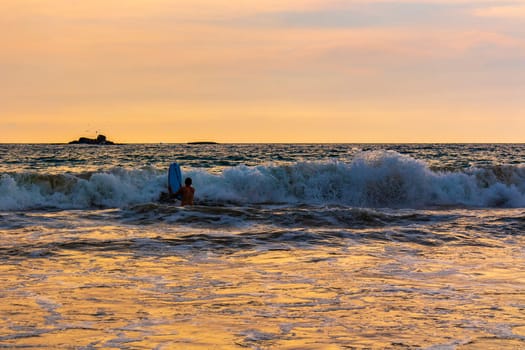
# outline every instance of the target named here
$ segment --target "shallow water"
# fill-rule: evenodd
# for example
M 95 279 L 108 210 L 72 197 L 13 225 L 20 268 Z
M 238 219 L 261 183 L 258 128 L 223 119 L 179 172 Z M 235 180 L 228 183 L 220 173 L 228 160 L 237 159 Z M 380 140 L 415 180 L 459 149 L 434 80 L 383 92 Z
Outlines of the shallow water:
M 481 156 L 467 146 L 399 145 L 394 155 L 381 153 L 363 168 L 352 163 L 367 146 L 293 145 L 287 154 L 285 145 L 274 145 L 283 159 L 277 166 L 268 163 L 264 146 L 253 145 L 251 160 L 225 167 L 218 161 L 207 167 L 196 167 L 203 150 L 185 155 L 195 159 L 184 169 L 195 177 L 199 205 L 183 208 L 154 200 L 153 195 L 164 188 L 166 160 L 153 158 L 146 171 L 135 173 L 131 163 L 115 172 L 114 165 L 127 162 L 118 156 L 122 150 L 89 148 L 89 152 L 111 153 L 113 158 L 95 157 L 78 169 L 66 158 L 65 164 L 47 167 L 37 160 L 33 168 L 43 169 L 37 177 L 21 163 L 3 163 L 3 186 L 0 201 L 5 207 L 0 213 L 0 348 L 149 349 L 515 349 L 525 348 L 525 208 L 519 205 L 523 191 L 519 179 L 522 150 L 509 157 L 510 146 L 479 146 Z M 365 202 L 351 202 L 327 190 L 314 196 L 301 194 L 296 183 L 312 184 L 310 178 L 320 182 L 328 175 L 353 189 L 357 169 L 368 176 L 382 174 L 373 181 L 378 187 L 367 192 L 372 197 L 356 196 Z M 432 180 L 424 189 L 435 192 L 461 178 L 476 195 L 449 195 L 447 204 L 430 195 L 423 202 L 404 194 L 414 182 L 414 173 Z M 293 191 L 275 201 L 262 184 L 272 176 L 279 182 L 284 168 L 295 182 Z M 211 194 L 234 179 L 259 199 L 239 197 L 240 188 L 232 187 L 221 193 L 229 198 L 223 201 Z M 386 183 L 396 187 L 403 200 L 393 201 L 391 195 L 378 196 Z M 487 171 L 513 164 L 508 178 L 487 176 Z M 70 190 L 49 183 L 67 174 L 75 178 Z M 221 152 L 237 157 L 249 145 L 227 145 Z M 403 188 L 392 182 L 393 174 L 410 179 Z M 331 146 L 338 166 L 324 164 Z M 116 190 L 114 184 L 139 193 L 128 197 Z M 506 152 L 508 161 L 481 167 Z M 401 164 L 409 165 L 409 172 L 391 171 Z M 62 155 L 66 146 L 45 146 Z M 136 153 L 146 154 L 156 145 L 147 145 Z M 118 174 L 92 180 L 94 174 Z M 450 156 L 451 152 L 468 155 L 462 159 Z M 314 168 L 300 165 L 308 157 Z M 40 158 L 43 151 L 38 149 L 32 158 Z M 411 154 L 407 161 L 398 149 Z M 421 173 L 421 161 L 430 167 Z M 487 200 L 499 192 L 499 201 Z M 383 206 L 371 206 L 371 197 Z M 438 171 L 448 181 L 439 182 Z M 473 198 L 486 201 L 476 206 Z

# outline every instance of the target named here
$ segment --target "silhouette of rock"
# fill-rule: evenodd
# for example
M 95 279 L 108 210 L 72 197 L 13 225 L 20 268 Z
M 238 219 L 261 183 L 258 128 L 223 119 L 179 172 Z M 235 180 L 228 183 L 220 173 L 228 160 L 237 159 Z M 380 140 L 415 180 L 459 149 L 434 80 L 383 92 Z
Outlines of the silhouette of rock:
M 187 144 L 192 145 L 213 145 L 218 144 L 217 142 L 209 141 L 196 141 L 192 142 L 188 142 Z
M 106 136 L 104 135 L 98 135 L 96 139 L 86 138 L 87 137 L 82 137 L 77 140 L 69 142 L 69 144 L 81 144 L 100 145 L 114 145 L 115 143 L 111 141 L 107 140 Z

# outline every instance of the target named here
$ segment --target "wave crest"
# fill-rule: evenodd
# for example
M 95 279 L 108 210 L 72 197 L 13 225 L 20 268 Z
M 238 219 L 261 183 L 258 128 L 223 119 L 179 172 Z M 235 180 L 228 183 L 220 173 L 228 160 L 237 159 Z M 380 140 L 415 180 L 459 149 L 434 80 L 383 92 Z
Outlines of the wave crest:
M 521 165 L 501 166 L 485 169 L 468 168 L 464 171 L 450 172 L 432 171 L 425 162 L 391 151 L 375 151 L 358 154 L 350 164 L 336 161 L 320 162 L 304 162 L 284 165 L 248 167 L 242 166 L 229 168 L 220 175 L 212 175 L 205 173 L 194 173 L 201 188 L 200 195 L 208 201 L 230 201 L 236 203 L 279 203 L 338 204 L 361 207 L 417 208 L 439 206 L 512 207 L 519 207 L 525 205 L 525 167 Z
M 155 200 L 165 182 L 164 176 L 152 169 L 130 170 L 116 168 L 108 172 L 75 174 L 64 174 L 52 175 L 33 173 L 11 174 L 1 174 L 0 179 L 0 210 L 16 210 L 46 208 L 79 209 L 94 207 L 120 207 Z
M 360 152 L 350 163 L 335 161 L 301 162 L 284 165 L 269 164 L 252 167 L 246 166 L 237 166 L 224 169 L 221 174 L 214 174 L 198 169 L 183 169 L 185 176 L 192 176 L 196 191 L 196 202 L 204 204 L 217 204 L 232 203 L 244 205 L 271 204 L 302 204 L 323 205 L 328 204 L 365 207 L 419 208 L 441 206 L 463 207 L 521 207 L 525 205 L 525 165 L 507 165 L 481 169 L 469 168 L 462 171 L 447 172 L 433 171 L 425 162 L 391 151 Z M 0 174 L 0 210 L 16 210 L 46 208 L 124 207 L 158 200 L 160 192 L 166 191 L 166 172 L 151 168 L 133 170 L 117 168 L 107 172 L 50 175 L 33 173 Z

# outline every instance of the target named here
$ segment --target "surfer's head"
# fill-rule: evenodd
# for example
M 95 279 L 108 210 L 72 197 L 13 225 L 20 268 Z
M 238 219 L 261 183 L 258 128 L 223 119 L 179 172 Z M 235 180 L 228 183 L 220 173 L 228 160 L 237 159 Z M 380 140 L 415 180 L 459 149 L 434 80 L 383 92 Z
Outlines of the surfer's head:
M 185 185 L 187 186 L 191 186 L 192 184 L 192 179 L 188 177 L 188 178 L 185 179 Z

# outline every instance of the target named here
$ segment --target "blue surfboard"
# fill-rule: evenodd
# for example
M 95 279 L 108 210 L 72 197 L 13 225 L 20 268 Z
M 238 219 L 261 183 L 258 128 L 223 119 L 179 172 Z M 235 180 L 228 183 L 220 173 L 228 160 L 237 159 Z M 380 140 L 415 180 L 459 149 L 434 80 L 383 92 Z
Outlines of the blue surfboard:
M 180 167 L 178 163 L 172 163 L 169 168 L 168 175 L 168 184 L 174 194 L 176 192 L 182 187 L 182 176 Z M 180 199 L 182 199 L 181 198 L 180 194 L 175 198 Z

